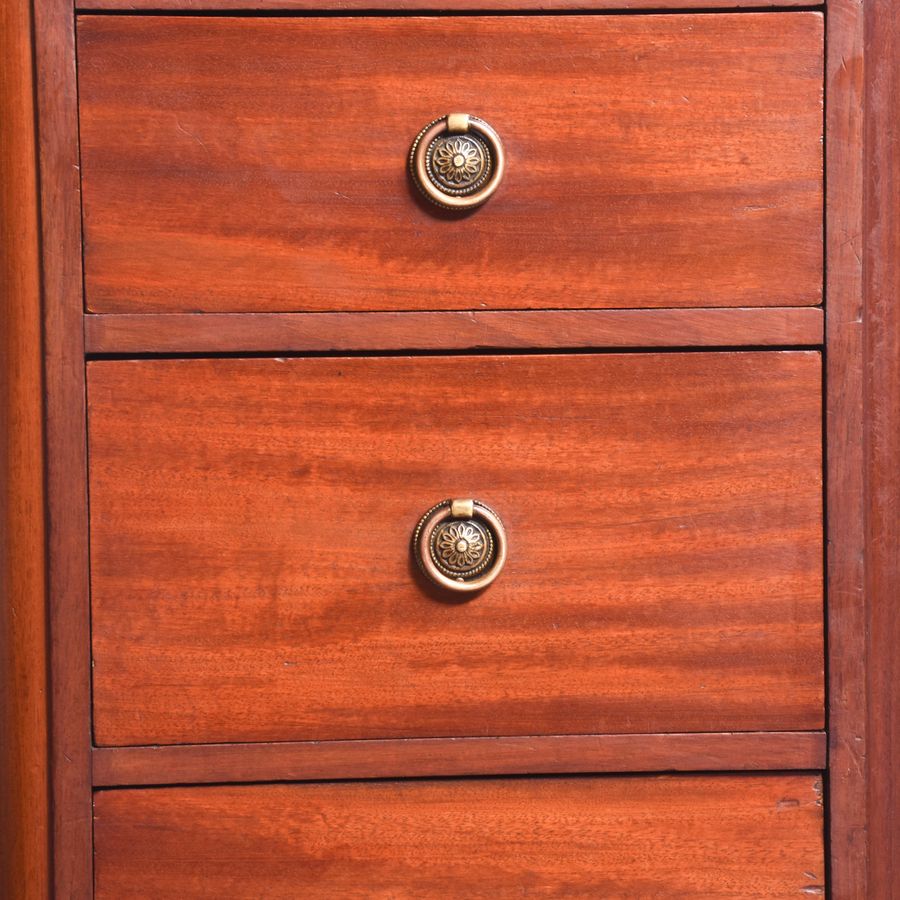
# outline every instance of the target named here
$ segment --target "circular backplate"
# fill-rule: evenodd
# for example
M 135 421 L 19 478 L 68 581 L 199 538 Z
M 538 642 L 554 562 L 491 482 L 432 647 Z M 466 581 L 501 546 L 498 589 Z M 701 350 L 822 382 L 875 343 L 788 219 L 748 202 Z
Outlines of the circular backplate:
M 475 591 L 484 588 L 498 576 L 506 561 L 506 537 L 502 522 L 494 511 L 478 501 L 470 501 L 472 514 L 465 516 L 453 516 L 453 501 L 445 500 L 431 508 L 419 521 L 413 536 L 413 548 L 419 566 L 430 579 L 441 586 L 456 591 Z
M 475 207 L 486 201 L 495 191 L 504 175 L 505 157 L 499 136 L 490 125 L 476 117 L 463 114 L 452 114 L 435 120 L 420 131 L 413 143 L 409 159 L 410 173 L 417 186 L 427 199 L 444 209 L 462 210 Z

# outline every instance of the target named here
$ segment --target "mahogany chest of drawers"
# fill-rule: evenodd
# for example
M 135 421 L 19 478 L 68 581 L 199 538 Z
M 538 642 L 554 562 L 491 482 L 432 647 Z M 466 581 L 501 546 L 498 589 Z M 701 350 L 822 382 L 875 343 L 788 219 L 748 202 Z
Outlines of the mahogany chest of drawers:
M 741 7 L 730 0 L 564 0 L 550 9 L 526 0 L 253 0 L 40 0 L 5 6 L 4 107 L 16 138 L 4 145 L 9 297 L 5 302 L 6 464 L 4 761 L 4 896 L 73 898 L 892 897 L 896 895 L 897 610 L 900 407 L 897 153 L 888 123 L 900 89 L 898 15 L 887 1 Z

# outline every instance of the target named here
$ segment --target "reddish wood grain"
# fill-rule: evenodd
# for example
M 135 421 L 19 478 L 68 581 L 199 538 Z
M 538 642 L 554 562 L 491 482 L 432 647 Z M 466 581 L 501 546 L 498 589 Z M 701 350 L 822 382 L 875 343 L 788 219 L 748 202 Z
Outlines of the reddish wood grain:
M 45 580 L 41 346 L 41 310 L 37 170 L 30 4 L 3 0 L 0 4 L 0 265 L 0 895 L 8 900 L 43 900 L 49 892 L 49 837 L 50 829 Z
M 313 898 L 483 898 L 520 896 L 623 897 L 785 898 L 824 893 L 821 790 L 818 778 L 809 774 L 789 775 L 526 779 L 186 788 L 102 791 L 95 797 L 96 898 L 107 898 Z
M 817 305 L 822 286 L 822 15 L 800 11 L 783 15 L 279 18 L 85 16 L 79 20 L 79 73 L 85 221 L 85 280 L 88 309 L 97 312 L 204 312 Z M 407 181 L 406 162 L 411 140 L 430 119 L 457 109 L 481 115 L 503 135 L 510 163 L 500 192 L 483 208 L 461 219 L 432 211 Z
M 128 361 L 92 362 L 89 368 L 95 738 L 100 745 L 510 734 L 815 729 L 822 725 L 822 581 L 820 359 L 816 352 L 482 357 Z M 475 496 L 495 507 L 508 526 L 511 556 L 501 579 L 469 603 L 447 602 L 420 583 L 408 545 L 417 517 L 445 496 Z
M 867 6 L 865 58 L 866 84 L 865 282 L 865 422 L 866 545 L 867 649 L 868 735 L 867 834 L 870 847 L 869 893 L 871 897 L 900 897 L 900 662 L 896 656 L 900 640 L 900 275 L 898 271 L 900 244 L 900 147 L 897 130 L 900 113 L 900 11 L 895 3 L 877 0 Z
M 93 781 L 95 786 L 115 786 L 404 777 L 620 772 L 779 770 L 813 770 L 825 768 L 826 738 L 823 732 L 758 732 L 754 733 L 606 735 L 556 735 L 514 738 L 469 738 L 273 743 L 97 748 L 93 751 Z
M 864 317 L 862 271 L 864 244 L 863 198 L 864 64 L 864 6 L 854 0 L 834 0 L 829 4 L 828 95 L 827 303 L 826 320 L 827 358 L 828 539 L 829 761 L 829 798 L 831 842 L 831 885 L 836 900 L 878 897 L 869 892 L 866 779 L 867 762 L 866 611 L 865 582 L 866 549 L 864 532 L 866 496 L 863 468 L 863 444 L 866 426 L 863 398 Z
M 896 333 L 893 267 L 896 247 L 892 123 L 896 116 L 894 79 L 896 28 L 890 3 L 830 0 L 829 49 L 829 258 L 829 361 L 830 518 L 832 757 L 831 833 L 835 897 L 888 897 L 895 884 L 897 805 L 896 665 L 892 661 L 896 638 L 896 562 L 892 528 L 896 529 L 896 458 L 891 436 L 896 434 L 897 382 L 891 336 Z M 37 4 L 39 64 L 45 75 L 40 93 L 46 178 L 43 197 L 49 307 L 49 411 L 61 432 L 73 429 L 68 399 L 80 410 L 80 326 L 70 312 L 79 304 L 77 241 L 71 240 L 77 218 L 72 78 L 71 4 L 42 0 Z M 75 537 L 76 554 L 65 551 L 53 569 L 55 722 L 60 723 L 54 771 L 57 806 L 55 820 L 58 884 L 73 896 L 88 896 L 90 881 L 85 768 L 87 683 L 82 645 L 85 593 L 77 559 L 80 532 L 77 487 L 84 474 L 68 442 L 63 450 L 52 440 L 51 485 L 70 477 L 76 487 L 74 514 L 65 513 L 71 488 L 50 502 L 59 527 L 52 539 L 53 555 Z M 126 320 L 118 332 L 100 322 L 105 334 L 137 342 L 181 342 L 175 352 L 190 352 L 194 336 L 203 341 L 199 353 L 215 346 L 218 317 L 199 330 L 189 316 L 172 323 L 149 317 L 138 329 Z M 263 349 L 302 349 L 309 333 L 290 318 L 241 332 L 276 343 Z M 863 157 L 863 77 L 869 104 L 867 157 Z M 294 0 L 249 0 L 242 8 L 292 6 Z M 870 168 L 865 219 L 861 213 L 864 163 Z M 868 17 L 868 66 L 863 67 L 863 14 Z M 505 325 L 503 334 L 533 334 L 530 326 Z M 153 0 L 156 10 L 170 3 L 186 8 L 190 0 Z M 228 323 L 225 337 L 241 349 L 237 334 Z M 703 343 L 710 332 L 704 322 L 694 340 Z M 861 267 L 864 254 L 869 272 L 864 294 Z M 861 414 L 864 396 L 871 417 L 869 426 Z M 219 753 L 218 749 L 193 748 L 189 753 Z M 655 8 L 669 6 L 668 0 L 649 0 Z M 41 889 L 38 870 L 30 887 Z M 294 343 L 276 347 L 288 334 Z M 156 352 L 132 347 L 120 352 Z M 323 346 L 333 339 L 322 333 Z
M 124 10 L 185 11 L 218 10 L 225 12 L 279 10 L 331 10 L 335 11 L 372 10 L 433 10 L 445 12 L 456 12 L 470 10 L 533 10 L 537 12 L 560 10 L 655 10 L 726 9 L 750 5 L 755 8 L 809 6 L 819 5 L 805 0 L 677 0 L 77 0 L 77 8 L 85 10 Z
M 34 4 L 41 199 L 46 466 L 50 675 L 53 889 L 57 896 L 75 900 L 92 896 L 90 731 L 90 652 L 85 415 L 81 248 L 81 224 L 73 11 L 71 0 L 42 0 Z
M 371 313 L 91 315 L 85 317 L 87 353 L 97 354 L 259 352 L 319 352 L 472 349 L 733 346 L 810 346 L 823 343 L 824 316 L 821 308 L 750 309 L 582 310 Z

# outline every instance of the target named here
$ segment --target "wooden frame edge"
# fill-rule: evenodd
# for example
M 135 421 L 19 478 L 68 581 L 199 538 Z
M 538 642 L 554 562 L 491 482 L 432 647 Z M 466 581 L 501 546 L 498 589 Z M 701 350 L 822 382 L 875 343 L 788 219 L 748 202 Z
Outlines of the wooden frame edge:
M 819 307 L 750 308 L 422 312 L 185 314 L 90 314 L 85 317 L 86 351 L 92 355 L 148 354 L 464 350 L 473 349 L 574 349 L 742 346 L 819 346 L 824 339 L 824 313 Z
M 895 0 L 867 0 L 865 31 L 865 189 L 864 193 L 865 241 L 863 280 L 864 315 L 863 400 L 865 413 L 864 454 L 867 645 L 867 838 L 869 850 L 868 878 L 870 897 L 900 897 L 900 660 L 896 657 L 900 641 L 900 272 L 900 142 L 900 8 Z
M 44 572 L 43 410 L 41 335 L 40 249 L 31 3 L 2 0 L 0 9 L 0 120 L 4 123 L 0 149 L 0 267 L 0 389 L 0 609 L 0 839 L 0 894 L 10 900 L 47 897 L 49 889 L 49 820 L 46 598 Z
M 93 752 L 93 780 L 96 787 L 151 785 L 424 777 L 600 773 L 778 770 L 823 770 L 827 744 L 823 732 L 563 735 L 485 738 L 443 738 L 97 748 Z
M 52 896 L 74 900 L 88 899 L 93 893 L 90 694 L 90 647 L 84 371 L 80 187 L 73 5 L 70 0 L 35 0 L 34 9 L 41 202 L 45 405 L 50 692 L 50 771 L 52 802 Z
M 897 270 L 900 241 L 900 150 L 895 139 L 900 88 L 900 14 L 892 0 L 830 0 L 827 9 L 827 283 L 826 330 L 828 493 L 829 807 L 832 896 L 838 900 L 900 897 L 900 803 L 900 668 L 894 651 L 900 642 L 900 522 L 900 281 Z
M 352 14 L 356 12 L 406 10 L 427 13 L 473 13 L 497 11 L 511 11 L 540 14 L 547 13 L 547 7 L 536 0 L 339 0 L 203 0 L 96 0 L 74 0 L 78 12 L 153 11 L 207 11 L 225 14 L 253 12 L 262 15 L 273 12 L 309 12 L 334 11 L 341 14 Z M 823 0 L 707 0 L 555 0 L 552 10 L 572 13 L 598 11 L 623 12 L 655 12 L 690 13 L 710 9 L 723 12 L 731 11 L 781 9 L 821 9 Z
M 863 235 L 862 206 L 863 177 L 864 7 L 856 0 L 829 0 L 826 27 L 826 371 L 827 555 L 828 713 L 829 753 L 828 792 L 830 885 L 833 897 L 839 900 L 868 897 L 865 789 L 865 655 L 860 643 L 865 632 L 862 446 L 860 438 L 864 425 L 862 399 L 862 269 Z

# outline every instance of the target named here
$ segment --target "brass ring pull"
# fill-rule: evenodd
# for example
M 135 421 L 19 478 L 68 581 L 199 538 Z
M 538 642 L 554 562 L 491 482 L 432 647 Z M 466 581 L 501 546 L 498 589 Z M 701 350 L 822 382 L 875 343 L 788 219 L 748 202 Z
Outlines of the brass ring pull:
M 493 128 L 481 119 L 457 112 L 435 120 L 421 130 L 413 143 L 409 159 L 410 172 L 417 186 L 427 199 L 439 206 L 454 210 L 462 210 L 475 207 L 483 203 L 494 193 L 503 177 L 505 165 L 505 156 L 499 136 Z
M 417 562 L 424 573 L 437 584 L 454 591 L 471 592 L 484 588 L 496 579 L 505 564 L 507 552 L 507 542 L 504 527 L 496 513 L 484 504 L 470 499 L 454 500 L 448 499 L 434 506 L 421 518 L 414 532 L 413 545 Z

